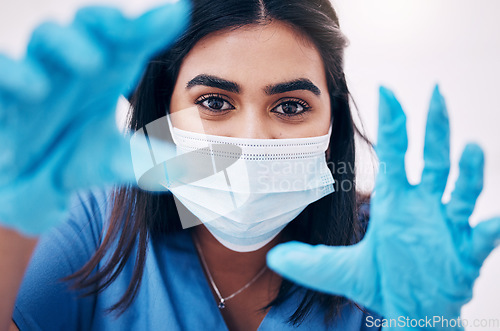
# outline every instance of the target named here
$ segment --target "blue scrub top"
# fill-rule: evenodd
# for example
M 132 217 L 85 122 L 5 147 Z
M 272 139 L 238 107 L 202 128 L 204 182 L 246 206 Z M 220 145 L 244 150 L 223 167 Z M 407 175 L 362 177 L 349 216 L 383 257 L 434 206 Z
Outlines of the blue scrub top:
M 26 273 L 16 302 L 13 319 L 20 330 L 214 330 L 228 330 L 214 298 L 188 231 L 181 231 L 151 239 L 141 286 L 136 299 L 128 310 L 117 318 L 112 314 L 107 314 L 103 311 L 117 302 L 128 287 L 134 265 L 133 258 L 128 262 L 119 277 L 102 293 L 89 297 L 79 298 L 76 291 L 68 289 L 67 283 L 60 280 L 76 271 L 88 261 L 100 244 L 101 233 L 110 215 L 109 191 L 103 190 L 76 195 L 72 206 L 70 219 L 59 227 L 41 237 Z M 259 327 L 258 331 L 273 330 L 380 330 L 374 327 L 368 328 L 365 322 L 369 315 L 350 304 L 345 306 L 340 319 L 329 325 L 324 324 L 324 311 L 317 306 L 298 328 L 285 322 L 299 306 L 304 289 L 296 292 L 281 305 L 270 309 Z

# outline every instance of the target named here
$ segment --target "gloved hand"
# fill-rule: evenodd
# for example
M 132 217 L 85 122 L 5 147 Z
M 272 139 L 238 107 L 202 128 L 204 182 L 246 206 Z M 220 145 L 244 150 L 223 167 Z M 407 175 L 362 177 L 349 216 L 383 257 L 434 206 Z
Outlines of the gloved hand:
M 0 55 L 0 172 L 0 224 L 16 229 L 26 234 L 38 234 L 66 219 L 68 200 L 72 191 L 100 185 L 135 182 L 128 136 L 121 135 L 115 123 L 115 109 L 120 94 L 125 93 L 138 81 L 150 58 L 173 42 L 188 24 L 190 6 L 187 0 L 182 0 L 174 4 L 169 4 L 150 11 L 135 19 L 126 18 L 118 10 L 100 7 L 91 7 L 80 10 L 70 26 L 65 27 L 46 22 L 34 31 L 24 59 L 19 62 Z
M 384 88 L 380 88 L 379 130 L 376 150 L 382 166 L 377 178 L 370 213 L 371 217 L 365 238 L 357 244 L 345 247 L 315 246 L 294 242 L 279 245 L 269 252 L 267 258 L 269 267 L 295 282 L 320 291 L 347 297 L 380 314 L 385 318 L 415 318 L 421 329 L 429 328 L 430 324 L 424 324 L 426 316 L 431 320 L 436 316 L 454 320 L 459 316 L 461 307 L 471 299 L 473 285 L 482 264 L 500 238 L 500 219 L 492 219 L 471 227 L 468 220 L 473 211 L 476 200 L 482 189 L 484 156 L 480 148 L 473 144 L 467 145 L 460 160 L 460 173 L 449 203 L 443 204 L 441 200 L 446 184 L 450 166 L 449 151 L 449 122 L 444 100 L 436 86 L 431 100 L 426 129 L 424 155 L 425 164 L 420 185 L 410 185 L 406 177 L 404 159 L 407 147 L 406 120 L 404 112 L 392 92 Z M 438 324 L 434 327 L 446 329 L 446 324 Z

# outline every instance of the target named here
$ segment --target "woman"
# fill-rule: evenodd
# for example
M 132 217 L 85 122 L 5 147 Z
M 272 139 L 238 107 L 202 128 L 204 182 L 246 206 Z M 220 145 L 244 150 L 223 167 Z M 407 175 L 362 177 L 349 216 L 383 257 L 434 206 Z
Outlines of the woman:
M 456 318 L 463 303 L 470 299 L 472 284 L 499 231 L 498 220 L 470 230 L 465 225 L 480 189 L 481 151 L 469 146 L 461 166 L 466 172 L 458 182 L 454 202 L 444 208 L 438 195 L 447 177 L 447 122 L 442 98 L 436 89 L 431 105 L 426 148 L 426 169 L 418 189 L 405 184 L 403 160 L 405 149 L 404 115 L 391 92 L 381 89 L 381 127 L 377 152 L 389 171 L 379 175 L 371 213 L 373 218 L 366 238 L 355 246 L 311 249 L 292 242 L 267 253 L 279 243 L 292 240 L 338 247 L 356 243 L 364 233 L 362 222 L 355 216 L 358 211 L 353 171 L 336 175 L 336 183 L 352 183 L 348 190 L 332 185 L 329 176 L 313 189 L 248 190 L 255 199 L 238 215 L 241 206 L 226 213 L 217 212 L 230 200 L 210 198 L 220 190 L 220 181 L 201 187 L 190 183 L 192 164 L 167 169 L 169 194 L 156 194 L 129 187 L 78 196 L 67 214 L 69 192 L 92 186 L 123 182 L 132 178 L 127 147 L 113 127 L 113 106 L 119 93 L 131 94 L 130 129 L 139 130 L 168 113 L 172 136 L 179 149 L 195 148 L 180 142 L 198 139 L 205 133 L 216 142 L 242 148 L 236 159 L 243 160 L 249 144 L 268 144 L 265 148 L 279 148 L 279 140 L 292 144 L 316 144 L 326 156 L 301 184 L 309 184 L 328 163 L 333 166 L 354 164 L 354 129 L 342 66 L 344 42 L 335 13 L 327 1 L 193 1 L 190 26 L 173 45 L 150 62 L 135 91 L 130 93 L 150 56 L 171 42 L 185 25 L 187 3 L 165 6 L 131 22 L 110 9 L 81 10 L 68 30 L 46 24 L 34 33 L 25 63 L 8 62 L 17 77 L 28 77 L 31 84 L 4 80 L 2 110 L 15 106 L 28 122 L 22 127 L 9 118 L 16 167 L 5 158 L 2 197 L 12 206 L 0 214 L 4 225 L 31 234 L 43 232 L 64 218 L 66 222 L 41 238 L 20 290 L 12 318 L 19 329 L 160 329 L 175 330 L 220 329 L 243 330 L 292 328 L 353 330 L 369 328 L 370 309 L 386 317 L 406 316 L 414 319 L 433 314 Z M 17 252 L 1 256 L 8 270 L 2 280 L 2 289 L 7 288 L 2 314 L 10 313 L 20 279 L 35 242 L 4 229 L 1 252 Z M 43 129 L 23 152 L 25 137 L 39 127 Z M 430 262 L 424 253 L 430 249 L 447 250 Z M 286 183 L 283 167 L 269 177 Z M 291 164 L 303 164 L 300 157 L 284 151 Z M 266 267 L 266 254 L 269 265 L 297 283 L 283 279 Z M 26 211 L 19 204 L 26 199 L 33 207 Z M 72 49 L 57 47 L 67 41 L 73 45 Z M 214 222 L 209 216 L 215 213 L 224 216 Z M 228 190 L 234 198 L 239 193 L 234 186 Z M 244 163 L 250 176 L 252 163 Z M 315 288 L 309 291 L 295 283 Z M 186 228 L 197 221 L 205 224 Z M 319 190 L 330 186 L 335 192 Z M 328 149 L 321 148 L 326 137 Z M 352 302 L 334 294 L 346 295 Z

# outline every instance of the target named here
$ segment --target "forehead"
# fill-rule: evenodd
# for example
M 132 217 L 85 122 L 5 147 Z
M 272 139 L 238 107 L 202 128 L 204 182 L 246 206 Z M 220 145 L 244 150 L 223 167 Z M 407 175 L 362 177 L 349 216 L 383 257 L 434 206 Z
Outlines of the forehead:
M 266 84 L 293 79 L 299 77 L 308 78 L 315 83 L 326 86 L 326 81 L 322 58 L 314 45 L 304 36 L 284 23 L 276 21 L 270 23 L 250 25 L 231 30 L 226 30 L 213 33 L 200 40 L 188 54 L 184 60 L 179 74 L 179 78 L 189 79 L 203 72 L 205 74 L 212 74 L 238 82 L 243 86 L 262 83 Z

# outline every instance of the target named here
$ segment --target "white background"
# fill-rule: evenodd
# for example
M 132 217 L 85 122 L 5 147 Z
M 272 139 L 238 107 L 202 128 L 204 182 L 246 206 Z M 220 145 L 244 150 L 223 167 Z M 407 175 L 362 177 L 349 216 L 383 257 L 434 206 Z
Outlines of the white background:
M 407 113 L 410 145 L 407 161 L 407 169 L 412 182 L 418 181 L 422 165 L 422 152 L 426 112 L 433 86 L 438 83 L 447 101 L 452 129 L 452 159 L 454 163 L 447 192 L 453 188 L 453 182 L 457 175 L 456 166 L 461 150 L 467 141 L 479 142 L 486 151 L 485 189 L 478 203 L 472 224 L 500 213 L 500 148 L 498 144 L 500 136 L 500 99 L 498 94 L 500 71 L 500 21 L 498 17 L 500 2 L 492 0 L 333 0 L 339 15 L 342 29 L 350 41 L 346 54 L 346 74 L 351 91 L 359 108 L 368 136 L 374 140 L 376 136 L 377 120 L 378 86 L 382 84 L 394 90 Z M 82 0 L 17 0 L 0 2 L 0 51 L 15 56 L 21 56 L 31 30 L 42 20 L 53 19 L 67 22 L 78 7 L 93 2 Z M 463 309 L 463 318 L 500 319 L 500 248 L 484 264 L 474 289 L 474 300 Z M 127 1 L 109 0 L 96 2 L 102 4 L 117 4 L 131 13 L 137 13 L 141 10 L 162 1 L 156 0 Z M 368 190 L 373 182 L 372 166 L 369 162 L 370 157 L 363 153 L 360 165 L 360 185 Z M 481 330 L 499 330 L 495 328 L 481 328 Z

